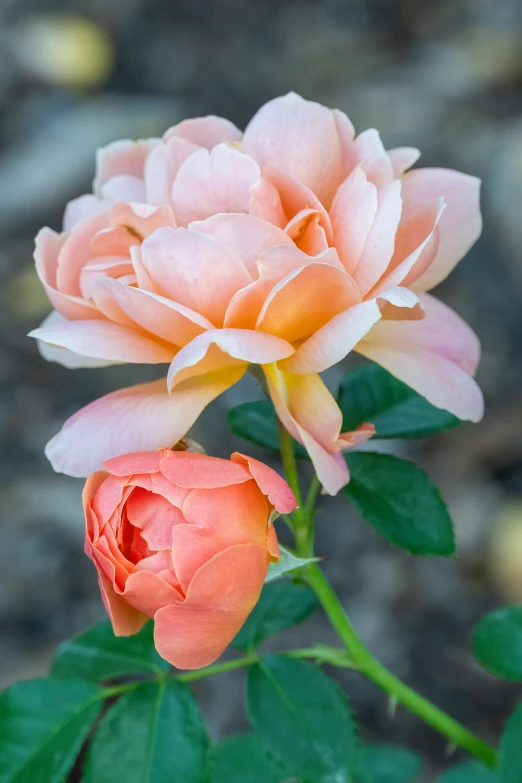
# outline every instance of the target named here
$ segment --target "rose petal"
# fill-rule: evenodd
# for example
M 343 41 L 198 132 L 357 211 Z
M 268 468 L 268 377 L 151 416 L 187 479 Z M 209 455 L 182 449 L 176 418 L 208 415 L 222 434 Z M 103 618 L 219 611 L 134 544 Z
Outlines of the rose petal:
M 193 144 L 210 150 L 217 145 L 225 141 L 233 142 L 240 141 L 243 134 L 233 123 L 226 119 L 213 115 L 209 115 L 204 117 L 192 118 L 184 120 L 166 131 L 163 138 L 168 141 L 176 137 L 181 137 L 187 140 Z
M 287 483 L 277 472 L 265 464 L 249 456 L 237 452 L 231 455 L 231 460 L 240 464 L 245 464 L 252 475 L 259 488 L 268 498 L 271 504 L 281 513 L 287 514 L 292 512 L 296 507 L 296 500 L 294 495 Z

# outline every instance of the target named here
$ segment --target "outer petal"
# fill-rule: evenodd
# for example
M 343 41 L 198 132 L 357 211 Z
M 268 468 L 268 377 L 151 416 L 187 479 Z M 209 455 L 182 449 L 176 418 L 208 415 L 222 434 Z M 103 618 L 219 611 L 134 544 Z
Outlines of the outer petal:
M 296 500 L 294 495 L 287 483 L 278 473 L 264 463 L 249 456 L 237 452 L 231 455 L 231 460 L 240 464 L 245 464 L 261 491 L 265 494 L 272 505 L 281 513 L 287 514 L 292 512 L 296 507 Z
M 92 255 L 90 242 L 97 233 L 109 226 L 109 217 L 107 213 L 102 212 L 89 216 L 76 225 L 69 237 L 62 247 L 59 254 L 56 271 L 56 281 L 53 285 L 63 293 L 76 297 L 82 295 L 79 283 L 81 269 L 88 261 Z
M 250 187 L 260 179 L 261 173 L 258 165 L 253 159 L 228 144 L 219 144 L 209 153 L 206 149 L 201 149 L 189 156 L 179 169 L 172 188 L 172 201 L 178 225 L 187 226 L 191 221 L 204 219 L 219 212 L 248 212 L 250 200 Z
M 252 280 L 238 253 L 232 249 L 224 246 L 212 236 L 184 229 L 173 231 L 161 229 L 146 240 L 142 246 L 142 261 L 153 281 L 157 292 L 199 313 L 216 325 L 222 324 L 230 300 L 237 290 L 249 284 Z
M 196 379 L 190 384 L 168 396 L 164 380 L 120 390 L 100 398 L 79 411 L 66 421 L 61 431 L 47 444 L 46 454 L 55 471 L 74 476 L 85 476 L 98 469 L 103 462 L 115 456 L 137 451 L 148 451 L 163 447 L 169 448 L 183 437 L 205 407 L 216 397 L 236 382 L 244 372 L 244 368 L 239 368 Z
M 151 363 L 152 364 L 168 362 L 172 359 L 174 350 L 156 342 L 143 334 L 115 323 L 97 320 L 85 321 L 65 321 L 44 326 L 32 331 L 29 335 L 45 343 L 67 349 L 83 356 L 115 362 Z
M 243 329 L 220 329 L 206 332 L 193 340 L 190 344 L 181 349 L 170 366 L 167 379 L 168 388 L 172 388 L 188 378 L 217 370 L 221 367 L 234 367 L 241 366 L 246 369 L 247 364 L 264 364 L 278 361 L 292 355 L 294 349 L 288 342 L 272 335 Z
M 313 262 L 293 271 L 276 284 L 268 296 L 260 312 L 256 326 L 259 330 L 273 334 L 290 342 L 294 342 L 307 338 L 339 313 L 359 303 L 362 300 L 357 286 L 349 275 L 342 269 L 319 262 Z
M 176 452 L 166 451 L 163 455 L 160 468 L 162 474 L 179 487 L 195 490 L 207 490 L 234 485 L 241 484 L 251 479 L 250 473 L 241 466 L 234 464 L 227 460 L 191 452 Z M 183 503 L 183 511 L 185 508 L 186 498 Z
M 102 278 L 97 281 L 93 289 L 93 298 L 100 310 L 108 317 L 124 324 L 137 326 L 176 346 L 183 346 L 208 329 L 213 329 L 213 324 L 197 313 L 160 295 L 131 286 L 124 285 L 118 281 L 108 278 Z
M 405 206 L 409 200 L 416 202 L 443 198 L 447 205 L 439 225 L 440 240 L 437 255 L 429 268 L 413 285 L 414 290 L 422 292 L 432 288 L 444 280 L 475 242 L 481 233 L 482 225 L 479 202 L 480 179 L 451 170 L 441 169 L 418 169 L 410 172 L 404 176 L 402 193 Z
M 183 513 L 187 521 L 194 527 L 206 530 L 208 535 L 227 541 L 231 544 L 247 543 L 266 544 L 268 525 L 270 510 L 268 500 L 253 480 L 247 466 L 239 462 L 226 460 L 227 464 L 239 469 L 248 476 L 246 482 L 242 476 L 241 482 L 208 489 L 194 489 L 186 498 L 183 505 Z M 182 561 L 184 555 L 182 550 L 175 558 Z M 222 470 L 226 470 L 224 465 Z
M 182 593 L 158 574 L 148 570 L 137 570 L 127 578 L 122 594 L 125 600 L 138 611 L 142 612 L 149 617 L 154 617 L 155 613 L 163 607 L 176 604 L 183 600 Z
M 358 304 L 333 318 L 301 345 L 292 357 L 279 364 L 285 371 L 301 374 L 321 372 L 342 360 L 383 316 L 383 309 L 391 307 L 398 312 L 385 314 L 401 318 L 409 319 L 422 317 L 422 310 L 417 296 L 406 289 L 397 288 L 384 292 L 374 299 Z
M 196 669 L 210 664 L 216 660 L 237 633 L 258 600 L 268 568 L 269 559 L 267 549 L 250 543 L 231 547 L 219 553 L 197 571 L 191 583 L 184 603 L 160 609 L 155 616 L 155 646 L 161 656 L 179 669 Z
M 38 276 L 43 285 L 52 304 L 62 315 L 71 320 L 86 318 L 91 319 L 100 318 L 101 316 L 90 302 L 86 302 L 80 296 L 73 296 L 59 292 L 56 287 L 56 275 L 59 255 L 68 238 L 66 234 L 58 234 L 48 228 L 42 228 L 35 240 L 35 248 L 34 257 Z
M 144 202 L 146 199 L 146 191 L 143 179 L 135 176 L 125 175 L 117 175 L 104 184 L 101 189 L 101 193 L 102 199 L 114 202 L 124 201 L 129 202 Z
M 136 452 L 115 457 L 104 462 L 103 467 L 113 475 L 121 477 L 125 477 L 134 474 L 143 474 L 159 472 L 162 456 L 162 454 L 160 450 L 151 452 L 150 451 Z
M 37 340 L 38 349 L 42 357 L 47 361 L 53 361 L 69 369 L 102 367 L 117 363 L 103 359 L 87 357 L 76 353 L 65 348 L 50 344 Z M 40 328 L 44 329 L 49 326 L 60 325 L 67 326 L 70 322 L 56 311 L 52 311 L 41 324 Z
M 358 352 L 377 362 L 424 397 L 435 406 L 448 410 L 461 419 L 479 421 L 483 414 L 483 399 L 479 388 L 471 376 L 475 371 L 479 360 L 480 346 L 475 334 L 453 311 L 428 294 L 421 298 L 427 316 L 421 322 L 384 322 L 376 325 L 356 348 Z
M 328 204 L 342 178 L 342 148 L 335 117 L 332 111 L 317 103 L 308 101 L 293 93 L 274 99 L 263 106 L 252 119 L 246 129 L 241 147 L 262 165 L 269 163 L 284 167 L 294 176 L 312 190 L 323 203 Z
M 286 232 L 266 221 L 250 215 L 238 213 L 230 214 L 217 214 L 203 221 L 195 221 L 189 225 L 189 229 L 204 234 L 212 234 L 222 245 L 232 248 L 239 253 L 245 266 L 254 279 L 258 276 L 257 260 L 261 254 L 269 248 L 285 244 L 292 245 L 292 240 Z
M 342 422 L 342 415 L 334 399 L 318 375 L 296 376 L 280 372 L 275 365 L 264 367 L 270 395 L 279 418 L 283 425 L 294 438 L 305 446 L 315 467 L 319 479 L 328 493 L 334 495 L 349 481 L 349 475 L 345 462 L 337 455 L 346 444 L 338 441 Z
M 101 595 L 112 625 L 115 636 L 130 636 L 140 631 L 147 621 L 149 617 L 129 605 L 125 599 L 115 592 L 114 588 L 106 576 L 101 569 L 97 567 L 99 579 L 99 583 Z
M 217 145 L 223 142 L 235 142 L 240 141 L 242 137 L 242 133 L 233 123 L 226 119 L 213 115 L 209 115 L 204 117 L 192 118 L 184 120 L 166 131 L 164 135 L 164 140 L 169 140 L 176 137 L 181 137 L 187 140 L 193 144 L 210 150 Z

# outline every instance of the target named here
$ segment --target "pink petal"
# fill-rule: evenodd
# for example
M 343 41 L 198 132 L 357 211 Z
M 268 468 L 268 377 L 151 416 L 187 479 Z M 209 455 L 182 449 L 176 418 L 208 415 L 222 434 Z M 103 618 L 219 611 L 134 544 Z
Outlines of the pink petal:
M 251 215 L 264 220 L 280 228 L 284 228 L 288 220 L 287 216 L 283 208 L 280 195 L 276 185 L 271 182 L 267 177 L 264 176 L 250 187 L 250 200 L 249 211 Z
M 318 210 L 305 209 L 298 213 L 287 225 L 285 229 L 288 235 L 302 251 L 312 256 L 317 255 L 329 248 L 325 230 L 321 225 L 322 215 Z
M 183 488 L 208 490 L 231 485 L 236 485 L 251 480 L 251 475 L 244 467 L 227 460 L 190 452 L 182 452 L 166 451 L 161 462 L 161 473 L 172 482 L 178 486 Z M 185 510 L 186 498 L 183 504 Z
M 292 241 L 286 232 L 265 221 L 251 215 L 241 214 L 217 214 L 203 221 L 195 221 L 189 225 L 189 229 L 204 234 L 211 234 L 223 245 L 231 248 L 240 254 L 243 263 L 253 278 L 258 276 L 257 260 L 267 248 L 287 244 L 292 246 Z
M 126 362 L 154 364 L 168 362 L 172 359 L 174 350 L 156 342 L 138 331 L 129 329 L 121 325 L 107 321 L 96 320 L 90 321 L 84 320 L 49 324 L 29 332 L 30 336 L 52 345 L 67 349 L 84 356 L 115 362 Z
M 144 180 L 135 176 L 125 175 L 119 175 L 112 178 L 101 187 L 101 197 L 112 202 L 145 202 L 146 198 L 146 190 Z
M 386 270 L 393 256 L 397 229 L 400 221 L 402 208 L 401 191 L 401 184 L 400 180 L 394 180 L 380 189 L 377 194 L 378 202 L 377 212 L 359 260 L 353 272 L 353 276 L 363 295 L 367 293 L 377 282 Z
M 147 203 L 163 206 L 171 206 L 172 185 L 181 165 L 187 157 L 198 150 L 198 146 L 181 137 L 173 137 L 164 143 L 158 144 L 147 157 L 144 173 Z
M 285 371 L 301 374 L 321 372 L 342 360 L 382 317 L 382 309 L 389 306 L 399 311 L 399 317 L 408 318 L 417 318 L 422 315 L 418 297 L 406 289 L 396 288 L 380 294 L 374 299 L 360 303 L 333 318 L 300 346 L 292 357 L 280 364 Z
M 483 399 L 479 388 L 472 377 L 478 364 L 480 353 L 480 345 L 476 336 L 467 324 L 449 308 L 429 295 L 424 295 L 421 300 L 427 316 L 421 321 L 390 321 L 375 325 L 362 342 L 357 345 L 356 350 L 379 364 L 423 396 L 436 407 L 448 410 L 460 419 L 478 421 L 483 416 Z
M 209 378 L 204 377 L 196 379 L 187 387 L 168 394 L 163 380 L 119 390 L 91 403 L 68 419 L 59 433 L 47 444 L 46 454 L 55 471 L 74 476 L 85 476 L 98 469 L 106 460 L 119 455 L 139 451 L 148 451 L 163 447 L 170 448 L 183 437 L 205 407 L 216 397 L 236 382 L 244 372 L 243 368 L 217 373 Z M 82 443 L 82 448 L 78 450 L 78 443 Z
M 402 178 L 403 186 L 402 192 L 405 208 L 409 201 L 418 202 L 443 198 L 447 206 L 439 224 L 439 233 L 440 237 L 437 255 L 429 268 L 413 285 L 414 290 L 421 292 L 432 288 L 444 280 L 475 242 L 481 233 L 482 225 L 479 202 L 480 181 L 476 178 L 455 171 L 443 169 L 418 169 L 410 172 Z
M 95 193 L 99 194 L 103 185 L 113 177 L 120 175 L 127 175 L 142 178 L 145 161 L 148 154 L 159 141 L 154 139 L 136 141 L 128 140 L 116 141 L 98 150 L 96 164 L 96 176 L 93 187 Z
M 81 270 L 90 258 L 92 254 L 90 244 L 91 240 L 97 232 L 109 226 L 108 213 L 102 212 L 87 217 L 77 224 L 61 249 L 58 258 L 56 270 L 56 281 L 54 285 L 60 292 L 74 296 L 81 296 L 79 281 Z
M 246 455 L 237 452 L 231 455 L 231 460 L 240 464 L 245 464 L 252 475 L 259 488 L 268 498 L 271 504 L 281 513 L 287 514 L 292 512 L 296 507 L 296 503 L 295 496 L 285 480 L 274 470 L 262 462 Z
M 172 189 L 172 201 L 177 221 L 180 226 L 187 226 L 190 222 L 203 219 L 220 212 L 248 212 L 250 200 L 250 187 L 259 180 L 261 173 L 258 165 L 253 159 L 228 144 L 219 144 L 210 153 L 202 148 L 188 157 L 181 166 L 174 181 Z
M 407 169 L 411 168 L 420 157 L 421 153 L 418 149 L 411 147 L 401 147 L 388 150 L 387 153 L 392 165 L 394 177 L 401 177 Z
M 142 203 L 136 203 L 118 202 L 112 208 L 110 214 L 110 221 L 113 226 L 123 226 L 135 234 L 139 235 L 140 241 L 151 235 L 156 230 L 163 227 L 176 228 L 173 212 L 168 206 L 164 206 L 158 207 Z
M 313 262 L 293 271 L 276 284 L 268 296 L 259 315 L 256 327 L 261 331 L 276 335 L 290 342 L 295 342 L 305 339 L 322 327 L 336 315 L 361 301 L 361 297 L 355 283 L 343 269 L 319 262 Z
M 376 185 L 380 189 L 392 181 L 394 177 L 392 164 L 380 138 L 378 131 L 374 129 L 368 129 L 360 134 L 355 140 L 354 144 L 356 151 L 356 162 L 361 163 L 367 176 L 369 181 Z
M 442 199 L 437 202 L 419 203 L 412 214 L 403 215 L 395 239 L 395 250 L 387 271 L 368 296 L 374 296 L 397 285 L 410 286 L 431 265 L 437 253 L 439 244 L 439 234 L 438 227 L 445 208 L 445 204 Z
M 102 256 L 102 257 L 90 259 L 80 272 L 80 287 L 82 295 L 86 301 L 91 299 L 93 286 L 96 280 L 101 277 L 120 278 L 128 274 L 133 275 L 133 269 L 132 264 L 129 258 L 125 256 Z
M 240 141 L 242 137 L 242 133 L 233 123 L 226 119 L 212 115 L 207 115 L 209 116 L 187 119 L 168 129 L 164 135 L 166 141 L 176 137 L 181 137 L 187 140 L 193 144 L 210 150 L 217 145 L 223 142 L 233 142 Z
M 215 661 L 234 637 L 258 600 L 267 571 L 269 559 L 265 548 L 251 544 L 245 544 L 228 548 L 217 555 L 197 571 L 190 585 L 185 602 L 179 605 L 162 608 L 155 614 L 155 644 L 159 654 L 177 668 L 196 669 L 210 664 Z
M 136 325 L 171 344 L 179 346 L 185 345 L 207 329 L 213 329 L 213 324 L 197 313 L 160 295 L 131 286 L 122 285 L 119 281 L 107 278 L 97 280 L 93 290 L 93 298 L 102 313 L 110 318 L 126 325 Z
M 50 344 L 37 340 L 38 349 L 41 356 L 47 361 L 53 361 L 69 369 L 101 367 L 108 366 L 117 362 L 110 361 L 105 359 L 94 358 L 81 355 L 65 348 Z M 41 324 L 40 328 L 44 329 L 58 325 L 67 328 L 69 321 L 56 311 L 52 311 Z
M 107 212 L 110 207 L 110 202 L 106 199 L 101 199 L 94 195 L 90 194 L 86 194 L 70 201 L 67 205 L 65 209 L 63 221 L 63 230 L 68 233 L 73 229 L 75 225 L 85 218 L 101 212 Z
M 218 370 L 222 367 L 242 367 L 244 371 L 248 364 L 264 364 L 278 361 L 292 355 L 294 349 L 288 342 L 272 335 L 244 329 L 217 329 L 204 333 L 180 350 L 171 364 L 167 378 L 169 390 L 188 378 Z
M 250 283 L 252 279 L 237 252 L 224 246 L 212 236 L 185 229 L 170 232 L 166 229 L 161 229 L 146 240 L 142 246 L 142 262 L 152 278 L 157 292 L 200 314 L 216 325 L 222 324 L 227 307 L 236 291 Z
M 263 177 L 268 180 L 274 185 L 278 192 L 283 210 L 286 217 L 285 224 L 304 209 L 313 209 L 321 215 L 320 223 L 324 230 L 329 242 L 332 238 L 332 227 L 328 213 L 321 202 L 310 188 L 285 169 L 268 163 L 263 170 Z
M 290 434 L 307 449 L 319 479 L 327 492 L 334 495 L 349 481 L 349 475 L 345 462 L 336 456 L 344 444 L 338 442 L 342 420 L 342 415 L 333 397 L 317 375 L 295 376 L 279 371 L 274 364 L 263 368 L 266 376 L 270 395 L 280 421 Z
M 369 181 L 363 169 L 359 165 L 339 188 L 334 198 L 330 211 L 333 233 L 333 241 L 343 265 L 348 273 L 352 274 L 361 256 L 377 213 L 378 204 L 376 187 Z
M 256 159 L 261 166 L 267 163 L 286 168 L 290 173 L 313 191 L 322 203 L 328 204 L 332 197 L 342 177 L 342 148 L 335 117 L 332 111 L 317 103 L 308 101 L 293 93 L 271 100 L 260 109 L 247 126 L 241 147 Z

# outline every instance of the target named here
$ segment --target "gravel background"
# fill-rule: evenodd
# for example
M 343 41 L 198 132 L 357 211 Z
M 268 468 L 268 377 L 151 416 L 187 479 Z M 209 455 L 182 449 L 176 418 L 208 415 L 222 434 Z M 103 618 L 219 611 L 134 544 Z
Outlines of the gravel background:
M 56 644 L 102 617 L 94 571 L 82 552 L 81 483 L 53 473 L 43 455 L 44 444 L 71 412 L 103 393 L 154 376 L 138 367 L 72 371 L 42 361 L 26 334 L 48 312 L 48 303 L 35 277 L 31 259 L 34 234 L 43 223 L 58 229 L 65 201 L 89 189 L 96 147 L 115 138 L 156 135 L 185 116 L 220 113 L 242 126 L 263 101 L 292 89 L 348 112 L 358 130 L 377 126 L 387 146 L 412 145 L 423 149 L 423 165 L 448 165 L 482 177 L 485 230 L 481 240 L 438 294 L 471 322 L 484 344 L 479 380 L 487 399 L 487 416 L 480 425 L 464 427 L 425 442 L 395 445 L 397 452 L 415 458 L 432 474 L 450 504 L 460 540 L 458 560 L 412 559 L 381 542 L 340 500 L 322 500 L 317 545 L 362 637 L 385 665 L 493 742 L 521 689 L 492 679 L 473 662 L 469 648 L 469 629 L 487 609 L 507 601 L 522 602 L 522 409 L 522 321 L 519 316 L 522 302 L 522 7 L 517 0 L 424 0 L 348 0 L 261 2 L 250 0 L 1 0 L 0 17 L 0 685 L 44 672 Z M 401 742 L 424 752 L 435 770 L 445 755 L 442 739 L 400 708 L 390 718 L 383 695 L 356 675 L 342 674 L 367 738 Z M 241 672 L 197 684 L 214 736 L 243 725 Z M 258 395 L 254 382 L 244 382 L 214 404 L 193 430 L 211 453 L 227 456 L 240 442 L 223 434 L 225 408 Z M 319 614 L 281 640 L 286 646 L 332 638 Z M 334 385 L 344 368 L 329 374 Z M 86 32 L 82 19 L 95 24 Z

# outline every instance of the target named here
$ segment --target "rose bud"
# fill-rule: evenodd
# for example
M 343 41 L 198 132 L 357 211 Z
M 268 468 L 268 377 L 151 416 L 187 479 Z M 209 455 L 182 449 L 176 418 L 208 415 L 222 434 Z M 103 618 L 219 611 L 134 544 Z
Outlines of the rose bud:
M 290 513 L 296 506 L 294 495 L 284 480 L 273 470 L 257 460 L 236 453 L 226 460 L 195 453 L 164 449 L 115 457 L 104 464 L 106 471 L 95 472 L 87 480 L 83 494 L 86 523 L 86 552 L 96 565 L 102 596 L 116 636 L 136 634 L 150 617 L 155 619 L 154 635 L 156 648 L 162 657 L 178 668 L 197 669 L 215 661 L 237 633 L 258 600 L 270 562 L 279 559 L 277 537 L 270 520 L 274 509 L 282 513 Z

